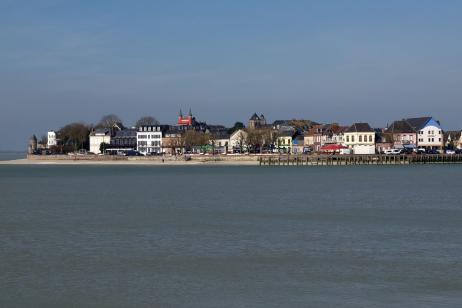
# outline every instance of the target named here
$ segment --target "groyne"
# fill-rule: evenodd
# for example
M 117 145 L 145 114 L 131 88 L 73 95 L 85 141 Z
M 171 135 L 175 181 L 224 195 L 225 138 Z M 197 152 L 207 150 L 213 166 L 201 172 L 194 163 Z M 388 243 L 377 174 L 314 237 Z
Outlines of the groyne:
M 428 154 L 410 155 L 383 155 L 378 154 L 374 155 L 295 155 L 263 156 L 259 157 L 259 166 L 329 166 L 344 165 L 400 165 L 423 164 L 458 164 L 462 163 L 462 155 L 449 155 L 445 154 L 433 155 Z

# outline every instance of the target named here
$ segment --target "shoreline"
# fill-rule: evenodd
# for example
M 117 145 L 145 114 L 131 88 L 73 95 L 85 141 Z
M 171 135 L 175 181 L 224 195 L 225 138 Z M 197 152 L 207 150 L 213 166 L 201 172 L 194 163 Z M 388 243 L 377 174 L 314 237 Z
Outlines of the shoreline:
M 34 160 L 25 158 L 24 159 L 20 159 L 0 161 L 0 165 L 106 165 L 113 166 L 117 165 L 124 166 L 202 166 L 258 166 L 259 164 L 257 160 L 193 160 L 188 161 L 180 160 L 164 160 L 164 163 L 160 160 L 69 160 L 52 159 L 42 160 L 38 159 Z

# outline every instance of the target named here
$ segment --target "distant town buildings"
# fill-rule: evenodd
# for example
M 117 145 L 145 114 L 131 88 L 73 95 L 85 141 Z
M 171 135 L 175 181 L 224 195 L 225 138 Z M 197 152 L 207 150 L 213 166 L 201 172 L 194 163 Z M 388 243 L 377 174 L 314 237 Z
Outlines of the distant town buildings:
M 396 120 L 384 128 L 373 128 L 367 123 L 359 122 L 346 127 L 337 123 L 320 124 L 307 119 L 276 120 L 270 125 L 264 115 L 255 113 L 249 118 L 247 127 L 238 121 L 233 129 L 220 125 L 212 125 L 197 120 L 191 111 L 186 115 L 180 111 L 175 125 L 144 125 L 128 128 L 117 122 L 108 125 L 92 128 L 88 137 L 87 149 L 93 154 L 116 154 L 136 152 L 142 155 L 157 155 L 161 154 L 174 155 L 189 153 L 231 154 L 248 153 L 284 153 L 291 154 L 314 153 L 342 153 L 365 154 L 383 153 L 392 149 L 403 149 L 407 151 L 424 150 L 432 151 L 452 148 L 462 149 L 462 134 L 458 131 L 444 132 L 439 121 L 431 117 L 419 117 Z M 46 148 L 60 148 L 59 132 L 48 131 Z M 30 140 L 28 151 L 35 152 L 38 148 L 36 136 Z

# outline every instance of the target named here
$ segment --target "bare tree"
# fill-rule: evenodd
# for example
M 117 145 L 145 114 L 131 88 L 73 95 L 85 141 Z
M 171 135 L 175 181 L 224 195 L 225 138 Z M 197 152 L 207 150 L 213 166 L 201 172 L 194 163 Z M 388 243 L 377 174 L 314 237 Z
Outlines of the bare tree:
M 65 126 L 58 131 L 58 135 L 60 140 L 61 140 L 63 145 L 68 145 L 72 146 L 73 150 L 77 150 L 79 149 L 86 148 L 88 144 L 90 129 L 88 125 L 84 123 L 72 123 Z
M 237 144 L 239 148 L 240 153 L 242 153 L 245 145 L 246 145 L 246 141 L 247 137 L 243 130 L 240 130 L 238 134 L 237 135 Z
M 111 129 L 113 128 L 115 124 L 121 124 L 122 122 L 122 121 L 118 116 L 113 114 L 111 114 L 103 116 L 99 122 L 96 127 L 102 128 L 106 128 Z
M 43 135 L 38 143 L 45 147 L 48 145 L 48 139 L 47 135 Z
M 137 121 L 135 125 L 136 127 L 152 125 L 157 125 L 160 123 L 154 117 L 150 116 L 146 116 L 142 117 Z

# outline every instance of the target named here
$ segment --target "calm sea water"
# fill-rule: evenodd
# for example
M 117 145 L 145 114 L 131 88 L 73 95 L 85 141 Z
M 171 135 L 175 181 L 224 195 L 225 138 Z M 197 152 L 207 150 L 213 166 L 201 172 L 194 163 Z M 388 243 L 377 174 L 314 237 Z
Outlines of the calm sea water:
M 462 166 L 316 167 L 309 168 L 207 167 L 86 166 L 0 166 L 0 307 L 462 307 Z
M 24 152 L 16 152 L 8 151 L 6 152 L 0 151 L 0 161 L 13 160 L 17 159 L 21 159 L 26 158 L 26 153 Z

